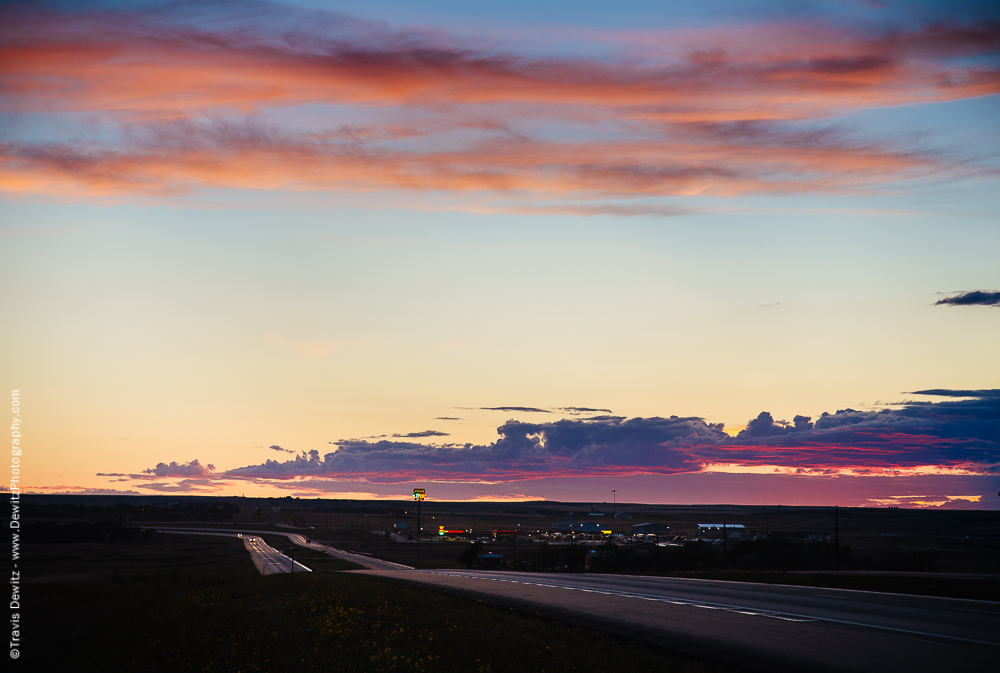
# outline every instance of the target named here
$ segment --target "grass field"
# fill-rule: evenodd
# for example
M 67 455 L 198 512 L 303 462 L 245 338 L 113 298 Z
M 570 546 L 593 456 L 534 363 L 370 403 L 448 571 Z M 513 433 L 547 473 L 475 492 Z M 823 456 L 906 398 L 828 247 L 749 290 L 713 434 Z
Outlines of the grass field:
M 707 570 L 701 571 L 650 572 L 633 573 L 618 571 L 622 574 L 637 574 L 819 587 L 983 600 L 1000 601 L 1000 579 L 996 576 L 984 576 L 936 573 L 915 574 L 900 572 L 830 572 Z M 358 531 L 312 531 L 317 541 L 358 552 L 369 553 L 376 557 L 421 568 L 466 568 L 456 559 L 465 544 L 436 542 L 424 544 L 418 554 L 415 545 L 373 545 Z M 504 554 L 510 559 L 515 557 L 511 543 L 489 545 L 488 550 Z M 529 558 L 538 547 L 519 543 L 517 547 L 517 558 Z M 292 545 L 283 536 L 265 536 L 271 545 L 286 549 Z M 297 559 L 300 553 L 297 548 L 295 552 Z
M 157 534 L 150 540 L 125 543 L 42 544 L 26 547 L 22 662 L 32 669 L 64 667 L 73 671 L 436 671 L 677 671 L 703 673 L 735 670 L 592 631 L 459 597 L 351 573 L 335 572 L 342 564 L 310 558 L 305 549 L 295 557 L 316 569 L 312 573 L 259 577 L 236 538 Z

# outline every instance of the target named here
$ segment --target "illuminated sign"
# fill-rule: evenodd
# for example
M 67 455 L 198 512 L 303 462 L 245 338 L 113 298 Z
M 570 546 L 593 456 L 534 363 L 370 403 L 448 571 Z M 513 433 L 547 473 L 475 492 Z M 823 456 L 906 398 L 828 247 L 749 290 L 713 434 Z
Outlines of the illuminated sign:
M 425 489 L 421 488 L 418 489 L 414 488 L 413 491 L 413 496 L 414 500 L 424 500 L 426 496 Z

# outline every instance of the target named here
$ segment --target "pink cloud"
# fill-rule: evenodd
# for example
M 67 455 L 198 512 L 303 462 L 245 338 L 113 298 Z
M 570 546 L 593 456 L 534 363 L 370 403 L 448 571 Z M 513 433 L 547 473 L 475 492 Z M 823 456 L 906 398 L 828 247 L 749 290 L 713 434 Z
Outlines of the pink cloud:
M 264 16 L 244 14 L 234 5 L 208 5 L 189 16 L 173 10 L 62 13 L 30 4 L 0 9 L 0 76 L 8 112 L 53 111 L 71 126 L 79 112 L 99 121 L 101 142 L 12 141 L 0 145 L 0 191 L 79 198 L 139 196 L 164 200 L 205 189 L 372 192 L 381 190 L 510 196 L 509 212 L 650 213 L 660 208 L 584 202 L 611 198 L 801 192 L 856 193 L 904 180 L 961 176 L 975 170 L 960 161 L 824 132 L 793 132 L 792 120 L 827 120 L 852 110 L 962 99 L 1000 93 L 1000 70 L 977 57 L 994 54 L 1000 44 L 1000 27 L 990 21 L 879 33 L 839 27 L 780 25 L 644 34 L 649 44 L 670 43 L 672 50 L 638 59 L 529 57 L 512 49 L 478 47 L 433 30 L 398 30 L 337 15 L 269 7 Z M 331 129 L 325 112 L 304 112 L 304 106 L 325 106 L 354 121 Z M 592 34 L 593 41 L 625 39 L 625 34 Z M 563 196 L 574 201 L 563 206 L 539 202 Z M 559 128 L 555 140 L 540 125 Z M 203 28 L 206 11 L 216 29 Z

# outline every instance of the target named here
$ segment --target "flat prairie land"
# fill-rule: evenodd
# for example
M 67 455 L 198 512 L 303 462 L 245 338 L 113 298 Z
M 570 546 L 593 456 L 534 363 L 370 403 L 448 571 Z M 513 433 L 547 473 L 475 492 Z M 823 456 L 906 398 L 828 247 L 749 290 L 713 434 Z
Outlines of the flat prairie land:
M 340 571 L 340 564 L 303 553 L 295 557 L 314 568 L 314 573 L 258 577 L 239 539 L 226 537 L 157 534 L 148 540 L 110 543 L 36 544 L 24 548 L 22 660 L 35 670 L 63 666 L 72 671 L 379 671 L 456 671 L 673 671 L 689 673 L 731 672 L 737 669 L 540 617 L 418 587 Z

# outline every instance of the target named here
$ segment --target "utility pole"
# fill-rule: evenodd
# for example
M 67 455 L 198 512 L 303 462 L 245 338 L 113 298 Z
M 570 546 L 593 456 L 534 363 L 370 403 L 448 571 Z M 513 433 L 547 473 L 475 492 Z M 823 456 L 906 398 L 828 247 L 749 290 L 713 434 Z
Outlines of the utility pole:
M 835 570 L 839 572 L 839 508 L 835 504 Z
M 723 569 L 726 570 L 727 568 L 727 537 L 726 532 L 727 528 L 725 523 L 723 523 Z

